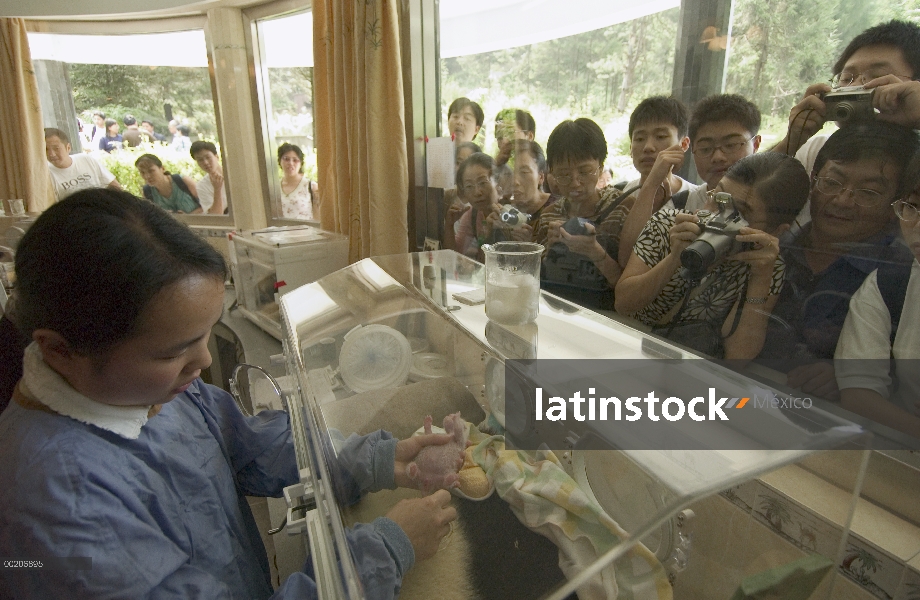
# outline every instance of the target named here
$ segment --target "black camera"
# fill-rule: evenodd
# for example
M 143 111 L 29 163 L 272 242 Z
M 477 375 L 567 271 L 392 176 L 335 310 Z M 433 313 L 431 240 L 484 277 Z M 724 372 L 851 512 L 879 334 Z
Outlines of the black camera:
M 874 90 L 867 90 L 860 86 L 840 87 L 834 91 L 824 94 L 823 99 L 826 106 L 825 121 L 836 121 L 842 124 L 874 119 L 875 111 L 873 104 Z
M 724 257 L 749 248 L 753 245 L 740 243 L 735 239 L 742 227 L 747 227 L 748 223 L 734 205 L 731 194 L 723 192 L 713 194 L 719 211 L 715 213 L 705 210 L 696 212 L 702 232 L 680 255 L 682 269 L 681 273 L 684 278 L 695 281 L 700 280 L 714 263 Z
M 531 220 L 531 215 L 523 212 L 519 210 L 515 207 L 509 204 L 504 204 L 500 209 L 499 216 L 503 224 L 508 227 L 513 229 L 527 224 Z

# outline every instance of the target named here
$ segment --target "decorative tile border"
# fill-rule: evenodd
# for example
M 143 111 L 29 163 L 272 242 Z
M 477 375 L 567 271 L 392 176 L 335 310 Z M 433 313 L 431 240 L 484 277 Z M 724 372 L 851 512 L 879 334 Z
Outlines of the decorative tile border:
M 758 480 L 752 480 L 721 492 L 721 496 L 765 526 L 776 535 L 805 552 L 820 554 L 831 559 L 835 559 L 842 531 L 838 526 L 823 519 L 787 496 Z M 920 572 L 905 565 L 902 561 L 855 534 L 849 533 L 845 554 L 837 569 L 840 574 L 881 600 L 920 600 Z
M 920 572 L 911 567 L 907 567 L 904 571 L 901 583 L 895 595 L 894 600 L 920 600 Z

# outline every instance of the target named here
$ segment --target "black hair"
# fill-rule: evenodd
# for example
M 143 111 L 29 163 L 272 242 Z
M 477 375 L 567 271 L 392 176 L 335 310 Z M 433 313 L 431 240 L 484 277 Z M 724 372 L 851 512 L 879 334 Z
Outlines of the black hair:
M 135 165 L 138 169 L 142 163 L 151 163 L 156 166 L 163 168 L 163 164 L 159 157 L 153 154 L 148 153 L 140 156 L 135 162 Z
M 181 125 L 177 125 L 177 130 L 184 136 L 189 136 L 190 134 L 190 130 L 189 126 L 184 124 L 179 124 Z
M 455 150 L 458 154 L 461 149 L 467 149 L 472 150 L 473 153 L 477 153 L 482 152 L 481 147 L 473 142 L 462 142 L 456 146 Z
M 44 128 L 44 136 L 45 140 L 51 137 L 58 137 L 62 143 L 66 145 L 71 143 L 69 137 L 66 132 L 60 129 L 54 128 Z
M 471 107 L 475 117 L 477 127 L 481 127 L 484 121 L 484 112 L 479 104 L 465 97 L 461 97 L 454 100 L 450 105 L 448 109 L 448 118 L 451 114 L 458 113 L 468 106 Z
M 105 125 L 106 133 L 108 133 L 108 129 L 114 125 L 117 125 L 117 123 L 114 119 L 108 118 L 106 119 L 105 120 Z
M 743 96 L 735 94 L 716 94 L 704 98 L 695 105 L 689 123 L 689 137 L 691 142 L 695 141 L 699 129 L 704 125 L 715 122 L 734 122 L 739 124 L 754 137 L 758 134 L 761 123 L 761 114 L 757 106 Z
M 564 161 L 579 161 L 595 159 L 602 165 L 607 157 L 607 144 L 602 129 L 593 121 L 586 118 L 579 118 L 573 121 L 566 120 L 559 124 L 549 136 L 546 153 L 547 165 L 550 170 L 557 164 Z
M 493 176 L 495 169 L 495 164 L 494 160 L 490 155 L 480 152 L 473 154 L 461 163 L 456 174 L 456 179 L 458 191 L 458 195 L 462 196 L 462 187 L 461 182 L 466 169 L 471 166 L 480 166 L 488 170 L 490 178 Z
M 100 355 L 136 332 L 143 311 L 160 290 L 193 275 L 226 279 L 226 265 L 221 255 L 203 239 L 154 204 L 126 192 L 102 188 L 82 190 L 49 207 L 28 230 L 19 245 L 15 260 L 17 279 L 17 300 L 15 304 L 15 323 L 29 338 L 36 329 L 49 329 L 59 333 L 79 354 Z
M 898 168 L 897 194 L 903 193 L 908 182 L 907 167 L 920 146 L 917 135 L 912 129 L 879 120 L 856 123 L 839 129 L 828 138 L 816 157 L 811 177 L 816 177 L 827 162 L 832 161 L 845 163 L 870 158 L 879 158 Z
M 278 149 L 277 153 L 278 163 L 281 167 L 281 160 L 284 155 L 292 151 L 298 156 L 301 164 L 299 171 L 300 173 L 304 173 L 304 154 L 300 147 L 296 145 L 288 143 L 283 143 Z
M 796 159 L 783 153 L 765 152 L 748 156 L 734 163 L 725 173 L 724 177 L 740 184 L 751 187 L 766 207 L 767 223 L 767 232 L 773 231 L 781 225 L 792 223 L 807 201 L 810 190 L 810 181 L 804 166 Z
M 840 73 L 849 59 L 859 50 L 865 47 L 882 45 L 893 46 L 900 50 L 905 60 L 912 68 L 911 78 L 920 78 L 920 26 L 910 22 L 897 20 L 893 20 L 886 23 L 876 25 L 865 30 L 854 38 L 847 46 L 833 67 L 834 74 Z M 908 75 L 899 73 L 895 75 Z
M 535 121 L 532 115 L 528 111 L 517 109 L 515 113 L 516 122 L 519 128 L 523 131 L 528 131 L 535 135 Z
M 97 111 L 95 112 L 93 112 L 92 116 L 98 116 L 101 118 L 105 119 L 106 117 L 106 116 L 103 112 Z
M 510 118 L 513 113 L 517 126 L 521 131 L 530 132 L 535 135 L 535 121 L 532 115 L 528 112 L 521 109 L 503 109 L 497 114 L 495 119 L 496 123 L 496 137 L 501 137 L 498 133 L 499 128 L 504 125 Z
M 677 129 L 678 137 L 686 137 L 689 119 L 689 112 L 686 106 L 678 99 L 665 96 L 654 96 L 642 100 L 633 111 L 630 117 L 628 128 L 628 133 L 631 139 L 635 127 L 654 122 L 660 122 L 672 125 Z
M 154 125 L 151 121 L 147 120 L 142 120 L 141 122 L 142 126 L 144 124 L 148 124 L 152 126 L 150 127 L 154 127 Z
M 546 174 L 547 168 L 546 157 L 540 145 L 534 141 L 526 140 L 516 140 L 514 151 L 515 151 L 515 155 L 523 154 L 527 154 L 534 158 L 539 172 L 545 174 Z
M 217 149 L 215 144 L 209 141 L 198 140 L 192 143 L 190 150 L 190 154 L 193 159 L 195 158 L 195 154 L 203 150 L 207 150 L 216 156 L 218 154 Z
M 123 119 L 123 121 L 124 125 L 129 126 L 134 125 L 138 122 L 137 121 L 135 117 L 131 115 L 126 115 Z

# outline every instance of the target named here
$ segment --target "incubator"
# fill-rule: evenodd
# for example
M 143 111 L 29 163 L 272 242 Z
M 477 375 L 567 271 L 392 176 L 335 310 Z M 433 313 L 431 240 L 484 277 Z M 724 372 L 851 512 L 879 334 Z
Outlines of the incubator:
M 288 490 L 288 534 L 301 534 L 313 564 L 321 598 L 366 598 L 344 528 L 382 515 L 401 498 L 421 495 L 414 490 L 377 491 L 351 506 L 338 491 L 341 467 L 337 450 L 343 437 L 386 429 L 400 439 L 414 434 L 429 414 L 436 425 L 455 412 L 472 425 L 469 439 L 485 448 L 474 460 L 487 473 L 487 491 L 454 494 L 459 519 L 433 559 L 416 564 L 403 580 L 402 598 L 566 598 L 576 591 L 579 598 L 745 598 L 749 597 L 842 598 L 851 573 L 840 564 L 847 551 L 862 543 L 849 530 L 867 457 L 868 433 L 816 406 L 808 424 L 778 417 L 769 423 L 770 435 L 786 435 L 800 441 L 783 450 L 756 443 L 759 432 L 741 429 L 731 434 L 756 440 L 744 449 L 672 450 L 626 447 L 601 430 L 568 434 L 561 447 L 514 450 L 514 437 L 535 424 L 513 424 L 506 396 L 506 368 L 513 361 L 552 359 L 601 359 L 636 359 L 676 376 L 695 369 L 729 387 L 748 384 L 746 377 L 627 326 L 542 292 L 537 321 L 514 326 L 489 322 L 483 304 L 468 300 L 485 285 L 485 266 L 448 250 L 366 259 L 281 295 L 282 341 L 288 377 L 284 387 L 303 482 Z
M 236 288 L 240 311 L 251 321 L 275 337 L 281 339 L 281 321 L 279 313 L 278 298 L 302 285 L 346 266 L 348 262 L 348 240 L 347 236 L 324 231 L 314 226 L 298 226 L 272 227 L 262 230 L 233 232 L 228 235 L 229 243 L 230 266 Z

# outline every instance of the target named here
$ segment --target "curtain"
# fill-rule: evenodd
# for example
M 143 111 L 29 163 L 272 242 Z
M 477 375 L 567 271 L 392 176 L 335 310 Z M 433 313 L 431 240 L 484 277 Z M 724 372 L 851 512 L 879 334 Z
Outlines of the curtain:
M 25 199 L 28 212 L 40 212 L 49 206 L 55 199 L 45 156 L 43 122 L 36 79 L 32 64 L 24 19 L 0 18 L 0 102 L 0 199 Z
M 372 256 L 408 252 L 407 206 L 409 178 L 399 28 L 398 0 L 314 0 L 314 82 L 318 175 L 321 200 L 320 210 L 322 228 L 350 235 L 350 261 Z

